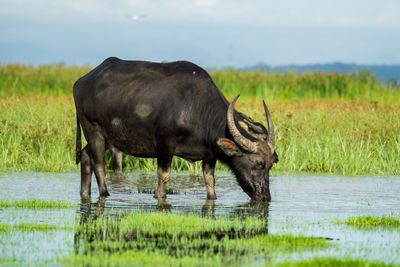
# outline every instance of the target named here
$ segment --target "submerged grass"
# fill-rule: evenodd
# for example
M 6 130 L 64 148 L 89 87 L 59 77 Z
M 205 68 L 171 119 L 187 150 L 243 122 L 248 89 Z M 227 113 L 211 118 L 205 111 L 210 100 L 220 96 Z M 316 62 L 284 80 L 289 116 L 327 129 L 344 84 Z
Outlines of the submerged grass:
M 387 217 L 383 216 L 379 217 L 369 216 L 359 216 L 350 218 L 345 221 L 346 225 L 352 226 L 360 228 L 382 227 L 393 227 L 397 228 L 400 227 L 400 215 L 396 217 Z
M 270 258 L 272 254 L 327 248 L 334 245 L 326 240 L 307 237 L 302 237 L 271 235 L 266 234 L 266 220 L 254 217 L 241 218 L 237 217 L 229 218 L 206 218 L 193 214 L 174 214 L 162 212 L 158 213 L 144 212 L 135 212 L 127 215 L 121 214 L 111 217 L 85 220 L 76 225 L 75 234 L 75 254 L 62 261 L 68 265 L 96 266 L 99 264 L 109 266 L 120 266 L 129 264 L 146 265 L 197 265 L 219 266 L 248 264 L 259 260 L 264 261 Z
M 340 74 L 336 73 L 326 74 L 321 73 L 311 74 L 248 72 L 225 70 L 215 70 L 210 73 L 219 87 L 230 100 L 239 92 L 243 95 L 237 104 L 238 110 L 265 124 L 265 118 L 261 102 L 262 97 L 267 101 L 276 129 L 276 149 L 280 157 L 280 162 L 271 170 L 282 173 L 305 172 L 350 175 L 374 174 L 379 175 L 399 175 L 400 136 L 398 132 L 400 125 L 400 88 L 382 84 L 374 75 L 366 73 Z M 79 166 L 75 165 L 75 136 L 76 130 L 75 111 L 72 95 L 72 85 L 77 78 L 89 71 L 89 67 L 65 67 L 60 65 L 35 67 L 19 65 L 2 65 L 0 69 L 0 158 L 0 171 L 48 171 L 54 172 L 77 171 Z M 124 155 L 125 170 L 156 171 L 156 160 L 131 157 Z M 201 173 L 201 164 L 193 164 L 175 157 L 172 166 L 175 171 L 188 171 L 192 173 Z M 227 171 L 226 167 L 217 164 L 217 170 Z M 109 154 L 107 158 L 108 168 L 110 164 Z
M 56 200 L 51 200 L 31 199 L 27 199 L 23 200 L 11 200 L 13 201 L 5 200 L 0 200 L 0 208 L 23 208 L 34 209 L 61 208 L 72 208 L 76 206 L 75 204 L 66 201 Z
M 0 232 L 11 233 L 9 232 L 20 231 L 44 231 L 63 230 L 67 230 L 71 229 L 71 227 L 66 225 L 52 225 L 45 223 L 30 223 L 12 224 L 0 223 Z
M 138 193 L 147 194 L 155 194 L 155 189 L 145 188 L 138 188 L 137 191 Z M 171 188 L 167 188 L 166 190 L 166 194 L 169 195 L 179 194 L 181 193 L 177 190 L 175 190 Z
M 400 265 L 396 264 L 387 264 L 382 262 L 370 261 L 351 259 L 326 258 L 325 258 L 316 258 L 308 260 L 291 262 L 283 262 L 279 264 L 275 264 L 271 266 L 284 267 L 326 267 L 381 267 L 391 267 L 400 266 Z

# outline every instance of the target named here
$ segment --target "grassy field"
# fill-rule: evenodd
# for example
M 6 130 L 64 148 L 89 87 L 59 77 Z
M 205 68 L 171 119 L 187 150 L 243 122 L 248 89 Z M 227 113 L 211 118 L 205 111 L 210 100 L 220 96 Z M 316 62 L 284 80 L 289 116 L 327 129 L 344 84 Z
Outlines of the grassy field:
M 373 75 L 368 72 L 345 74 L 334 73 L 328 74 L 319 73 L 311 74 L 249 72 L 229 70 L 213 70 L 211 74 L 217 85 L 230 100 L 239 93 L 242 95 L 237 104 L 237 109 L 266 125 L 261 99 L 266 100 L 276 127 L 276 148 L 281 160 L 273 169 L 273 173 L 321 173 L 351 175 L 400 175 L 400 166 L 397 159 L 400 154 L 400 88 L 383 84 Z M 75 80 L 89 71 L 90 67 L 66 67 L 59 65 L 35 67 L 19 65 L 2 65 L 0 69 L 0 171 L 44 171 L 53 172 L 78 171 L 78 166 L 74 164 L 76 120 L 72 94 L 72 87 Z M 125 156 L 126 170 L 156 171 L 155 161 L 151 159 L 141 159 Z M 200 172 L 200 164 L 194 165 L 179 159 L 174 159 L 173 168 L 180 171 Z M 227 170 L 219 165 L 218 170 Z

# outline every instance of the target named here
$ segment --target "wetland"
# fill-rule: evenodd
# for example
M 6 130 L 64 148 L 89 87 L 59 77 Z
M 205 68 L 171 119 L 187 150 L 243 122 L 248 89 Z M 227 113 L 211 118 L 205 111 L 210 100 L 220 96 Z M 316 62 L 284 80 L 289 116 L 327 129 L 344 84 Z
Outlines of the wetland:
M 216 185 L 217 201 L 207 201 L 200 163 L 192 164 L 174 157 L 172 176 L 167 185 L 167 200 L 156 201 L 153 196 L 157 181 L 155 160 L 124 156 L 124 173 L 108 173 L 107 184 L 111 197 L 98 199 L 98 189 L 93 176 L 91 201 L 81 202 L 79 195 L 80 183 L 79 165 L 75 165 L 75 110 L 72 98 L 72 88 L 74 81 L 89 71 L 90 67 L 70 67 L 55 65 L 33 67 L 16 64 L 0 65 L 0 266 L 124 266 L 128 265 L 245 266 L 400 266 L 400 176 L 399 156 L 400 152 L 400 89 L 398 85 L 381 83 L 372 72 L 362 71 L 349 74 L 335 73 L 280 73 L 253 71 L 214 70 L 209 73 L 228 101 L 240 93 L 242 99 L 236 108 L 258 121 L 265 121 L 260 100 L 266 100 L 275 124 L 276 146 L 280 161 L 271 171 L 271 203 L 256 206 L 237 184 L 235 179 L 224 166 L 217 164 Z M 110 155 L 107 155 L 107 167 L 110 167 Z
M 247 196 L 241 189 L 232 175 L 218 172 L 216 180 L 216 191 L 218 199 L 212 202 L 206 200 L 202 177 L 185 173 L 173 174 L 168 185 L 171 190 L 165 201 L 158 202 L 148 190 L 156 186 L 157 178 L 155 173 L 110 173 L 106 179 L 111 196 L 107 198 L 98 198 L 97 185 L 93 183 L 91 201 L 82 203 L 79 198 L 79 188 L 80 178 L 78 173 L 23 173 L 1 173 L 0 178 L 0 195 L 3 203 L 9 203 L 0 207 L 1 263 L 6 266 L 24 265 L 93 266 L 101 265 L 120 266 L 129 264 L 148 265 L 158 264 L 165 265 L 240 265 L 261 266 L 300 262 L 327 262 L 346 259 L 357 263 L 375 263 L 379 265 L 400 265 L 400 233 L 398 224 L 390 227 L 361 228 L 347 225 L 346 220 L 358 216 L 387 217 L 399 220 L 400 211 L 399 176 L 377 177 L 314 176 L 284 175 L 271 177 L 272 202 L 265 204 L 252 204 Z M 48 204 L 37 207 L 32 202 Z

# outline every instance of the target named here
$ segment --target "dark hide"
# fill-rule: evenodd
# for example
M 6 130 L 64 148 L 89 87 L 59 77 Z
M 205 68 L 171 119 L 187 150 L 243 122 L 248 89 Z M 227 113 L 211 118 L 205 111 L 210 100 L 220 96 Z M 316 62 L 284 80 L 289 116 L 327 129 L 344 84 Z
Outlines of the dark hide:
M 215 199 L 214 184 L 214 167 L 217 159 L 229 165 L 236 175 L 239 183 L 247 194 L 253 198 L 257 196 L 264 200 L 270 200 L 268 172 L 273 162 L 273 151 L 267 151 L 261 155 L 264 166 L 261 172 L 254 172 L 248 156 L 257 157 L 255 153 L 244 152 L 233 140 L 227 125 L 227 112 L 229 103 L 216 86 L 207 72 L 193 63 L 182 61 L 167 63 L 156 63 L 140 61 L 126 61 L 115 58 L 108 58 L 100 65 L 81 78 L 75 83 L 73 92 L 77 113 L 77 163 L 81 161 L 81 195 L 83 199 L 90 196 L 90 184 L 92 172 L 95 172 L 101 195 L 107 196 L 108 192 L 105 184 L 104 153 L 106 149 L 118 151 L 137 157 L 157 158 L 159 181 L 156 197 L 165 197 L 165 183 L 169 180 L 172 156 L 175 155 L 190 161 L 202 160 L 208 199 Z M 233 153 L 220 142 L 223 138 L 231 141 L 237 153 Z M 88 144 L 81 152 L 80 124 Z M 248 117 L 236 111 L 235 120 L 242 120 Z M 239 127 L 242 134 L 251 140 L 255 138 Z

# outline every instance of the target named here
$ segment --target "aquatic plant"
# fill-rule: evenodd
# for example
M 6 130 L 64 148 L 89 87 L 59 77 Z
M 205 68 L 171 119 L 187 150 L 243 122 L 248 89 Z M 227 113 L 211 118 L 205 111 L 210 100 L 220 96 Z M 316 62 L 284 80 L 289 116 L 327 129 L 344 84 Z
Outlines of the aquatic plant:
M 95 219 L 88 217 L 75 226 L 75 254 L 63 260 L 64 264 L 94 266 L 99 263 L 109 266 L 115 266 L 131 264 L 148 265 L 152 264 L 163 265 L 200 265 L 217 266 L 232 265 L 236 266 L 261 260 L 266 260 L 273 254 L 286 253 L 297 251 L 328 248 L 334 244 L 326 240 L 308 237 L 285 236 L 267 234 L 266 219 L 258 217 L 206 218 L 193 214 L 175 214 L 163 212 L 152 213 L 148 212 L 135 212 L 128 214 L 119 213 L 113 216 L 99 217 Z
M 71 229 L 71 227 L 66 225 L 53 225 L 46 223 L 28 223 L 12 224 L 0 223 L 0 232 L 11 233 L 9 232 L 18 231 L 42 231 L 63 230 L 67 230 Z
M 31 199 L 26 199 L 22 200 L 0 200 L 0 207 L 3 208 L 23 208 L 36 209 L 57 208 L 70 208 L 75 207 L 75 204 L 66 201 L 58 200 L 51 200 Z
M 274 264 L 270 266 L 283 267 L 321 267 L 325 266 L 334 267 L 395 267 L 400 265 L 396 264 L 387 264 L 382 262 L 374 261 L 369 261 L 357 259 L 351 259 L 347 258 L 343 259 L 335 258 L 312 258 L 312 259 L 300 261 L 286 261 L 278 264 Z
M 400 225 L 400 215 L 396 217 L 384 216 L 379 217 L 375 216 L 358 216 L 346 219 L 345 224 L 346 222 L 346 225 L 358 227 L 360 228 L 377 227 L 383 226 L 384 227 L 399 227 Z
M 155 189 L 145 188 L 138 188 L 137 191 L 138 193 L 147 194 L 155 194 Z M 166 194 L 168 195 L 175 194 L 179 194 L 181 193 L 177 190 L 175 190 L 171 188 L 167 188 L 166 190 Z

